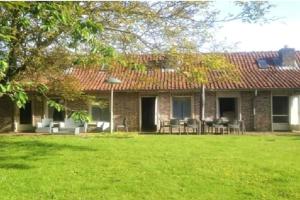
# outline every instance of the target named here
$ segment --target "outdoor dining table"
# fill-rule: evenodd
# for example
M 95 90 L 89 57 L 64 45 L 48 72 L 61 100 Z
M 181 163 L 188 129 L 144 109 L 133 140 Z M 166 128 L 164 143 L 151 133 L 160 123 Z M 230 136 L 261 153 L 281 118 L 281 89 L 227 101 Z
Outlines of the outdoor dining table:
M 170 120 L 161 120 L 160 127 L 159 133 L 160 132 L 161 132 L 162 129 L 164 133 L 164 128 L 170 128 Z M 189 120 L 185 119 L 183 120 L 179 120 L 179 129 L 181 129 L 182 130 L 183 128 L 183 132 L 187 132 L 186 128 L 188 124 L 187 125 L 188 121 Z M 200 131 L 200 127 L 202 126 L 198 121 L 199 125 L 197 132 L 199 133 Z

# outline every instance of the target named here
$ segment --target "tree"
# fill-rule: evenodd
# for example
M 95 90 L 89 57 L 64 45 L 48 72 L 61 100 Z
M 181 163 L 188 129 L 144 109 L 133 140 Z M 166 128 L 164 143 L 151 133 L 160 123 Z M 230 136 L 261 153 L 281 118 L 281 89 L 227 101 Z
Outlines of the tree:
M 206 74 L 209 69 L 217 70 L 226 77 L 230 73 L 235 73 L 234 68 L 219 55 L 202 56 L 202 61 L 198 61 L 196 54 L 202 46 L 212 38 L 212 32 L 219 23 L 234 20 L 240 20 L 250 23 L 264 22 L 268 20 L 265 15 L 272 6 L 266 2 L 235 2 L 241 9 L 239 13 L 220 17 L 220 11 L 215 8 L 213 2 L 125 2 L 0 2 L 0 96 L 7 95 L 21 108 L 28 99 L 27 94 L 28 90 L 34 91 L 48 99 L 49 105 L 59 109 L 65 109 L 60 105 L 55 103 L 50 97 L 55 94 L 67 100 L 86 99 L 86 95 L 79 89 L 77 80 L 68 75 L 68 70 L 77 67 L 88 67 L 106 64 L 113 67 L 112 63 L 117 63 L 126 67 L 132 60 L 128 61 L 126 54 L 139 53 L 161 53 L 171 60 L 176 60 L 176 67 L 182 67 L 179 72 L 191 80 L 204 84 L 207 79 Z M 204 68 L 193 68 L 201 62 Z M 141 65 L 136 65 L 138 69 L 146 69 Z

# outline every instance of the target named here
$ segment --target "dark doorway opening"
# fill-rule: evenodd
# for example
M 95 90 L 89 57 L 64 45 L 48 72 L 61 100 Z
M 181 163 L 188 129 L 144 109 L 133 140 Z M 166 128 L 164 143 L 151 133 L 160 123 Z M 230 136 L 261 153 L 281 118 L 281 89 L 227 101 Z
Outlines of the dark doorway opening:
M 20 124 L 32 124 L 32 105 L 31 101 L 28 101 L 24 106 L 23 108 L 20 108 Z
M 219 98 L 219 111 L 220 117 L 226 117 L 230 120 L 236 120 L 238 116 L 237 101 L 237 99 L 235 98 Z
M 142 131 L 148 132 L 149 131 L 156 131 L 155 118 L 155 104 L 156 98 L 154 97 L 142 97 L 141 100 L 141 111 L 142 117 L 141 115 L 142 121 Z

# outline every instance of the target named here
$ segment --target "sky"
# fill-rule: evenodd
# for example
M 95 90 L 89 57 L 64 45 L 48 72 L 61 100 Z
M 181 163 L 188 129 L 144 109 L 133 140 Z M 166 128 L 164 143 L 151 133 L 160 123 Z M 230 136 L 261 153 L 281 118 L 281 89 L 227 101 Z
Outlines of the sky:
M 268 2 L 275 5 L 276 7 L 272 8 L 271 13 L 270 11 L 269 16 L 273 16 L 279 18 L 279 19 L 266 24 L 261 25 L 257 24 L 246 24 L 238 21 L 225 23 L 223 26 L 215 35 L 217 41 L 221 41 L 225 40 L 227 44 L 231 45 L 235 44 L 231 51 L 267 51 L 271 50 L 276 51 L 285 46 L 286 45 L 297 50 L 300 50 L 300 1 L 294 0 L 277 0 Z M 217 1 L 217 5 L 221 10 L 225 12 L 230 11 L 228 12 L 234 11 L 234 7 L 232 1 Z

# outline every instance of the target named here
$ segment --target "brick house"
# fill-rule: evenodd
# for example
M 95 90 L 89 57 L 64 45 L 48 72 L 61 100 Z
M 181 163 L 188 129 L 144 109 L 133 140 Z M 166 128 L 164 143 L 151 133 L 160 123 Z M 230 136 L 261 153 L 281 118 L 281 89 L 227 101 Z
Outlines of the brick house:
M 229 116 L 233 119 L 243 120 L 247 131 L 299 130 L 300 124 L 300 52 L 290 48 L 284 48 L 276 52 L 252 52 L 226 53 L 225 56 L 237 67 L 241 74 L 241 81 L 237 83 L 214 81 L 214 73 L 210 74 L 210 83 L 206 85 L 204 90 L 201 85 L 188 82 L 185 78 L 174 72 L 174 69 L 162 68 L 154 70 L 148 70 L 146 75 L 140 72 L 116 68 L 110 76 L 115 76 L 123 82 L 114 86 L 114 117 L 115 124 L 121 123 L 122 119 L 127 116 L 130 131 L 157 131 L 159 127 L 159 119 L 166 120 L 173 118 L 182 118 L 190 117 L 200 119 L 204 117 L 210 117 L 217 118 L 223 116 Z M 48 107 L 45 101 L 32 94 L 24 109 L 18 109 L 8 98 L 0 97 L 0 132 L 9 131 L 21 131 L 32 130 L 38 121 L 45 117 L 60 121 L 64 119 L 69 113 L 58 112 Z M 70 69 L 69 74 L 78 78 L 84 91 L 110 103 L 110 91 L 112 86 L 104 81 L 109 77 L 104 69 L 92 69 L 88 70 Z M 92 117 L 92 123 L 96 121 L 109 121 L 110 115 L 109 107 L 100 109 L 96 104 L 87 105 L 80 102 L 65 102 L 68 106 L 86 109 Z M 151 62 L 160 58 L 144 55 L 139 58 L 144 62 Z M 157 81 L 149 83 L 149 78 Z

